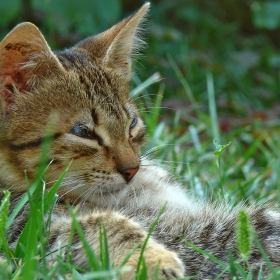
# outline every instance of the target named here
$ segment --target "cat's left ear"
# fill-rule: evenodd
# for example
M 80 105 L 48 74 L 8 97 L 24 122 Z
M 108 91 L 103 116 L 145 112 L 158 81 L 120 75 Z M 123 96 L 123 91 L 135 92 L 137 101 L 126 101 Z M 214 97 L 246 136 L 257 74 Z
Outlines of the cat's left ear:
M 4 113 L 7 114 L 15 102 L 16 95 L 28 90 L 48 74 L 62 70 L 62 66 L 51 50 L 39 29 L 34 24 L 26 22 L 18 25 L 6 36 L 0 44 L 0 104 Z
M 130 80 L 131 72 L 132 56 L 145 44 L 139 36 L 139 31 L 141 31 L 140 25 L 144 20 L 150 5 L 150 3 L 146 3 L 135 13 L 114 26 L 108 30 L 96 36 L 94 36 L 84 40 L 74 47 L 76 49 L 87 53 L 94 58 L 100 59 L 102 64 L 107 67 L 122 71 Z

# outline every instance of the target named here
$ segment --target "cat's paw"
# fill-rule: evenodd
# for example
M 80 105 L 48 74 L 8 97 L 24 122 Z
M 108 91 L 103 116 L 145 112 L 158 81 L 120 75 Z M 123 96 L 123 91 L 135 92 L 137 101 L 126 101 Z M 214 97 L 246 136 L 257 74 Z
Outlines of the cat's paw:
M 182 262 L 179 258 L 177 254 L 164 248 L 164 247 L 158 244 L 154 243 L 153 244 L 149 244 L 145 250 L 144 254 L 145 262 L 147 268 L 148 278 L 146 279 L 164 279 L 168 280 L 180 278 L 184 277 L 184 266 Z M 126 266 L 130 268 L 130 270 L 123 274 L 124 278 L 122 279 L 133 279 L 136 273 L 136 268 L 138 263 L 139 255 L 138 258 L 134 254 L 128 262 Z
M 184 266 L 182 262 L 179 258 L 177 254 L 162 247 L 157 245 L 157 247 L 150 250 L 144 254 L 145 259 L 147 268 L 148 269 L 149 279 L 156 279 L 153 277 L 157 274 L 157 279 L 175 279 L 180 278 L 184 276 Z

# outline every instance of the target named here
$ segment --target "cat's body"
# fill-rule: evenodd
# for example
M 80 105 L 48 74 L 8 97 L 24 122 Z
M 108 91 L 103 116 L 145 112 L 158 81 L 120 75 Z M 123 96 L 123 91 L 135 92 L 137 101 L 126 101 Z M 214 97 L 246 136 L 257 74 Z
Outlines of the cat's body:
M 50 240 L 50 250 L 68 242 L 71 224 L 70 216 L 66 207 L 66 202 L 79 206 L 78 219 L 92 247 L 98 252 L 99 248 L 98 231 L 98 221 L 104 222 L 108 235 L 111 260 L 119 266 L 123 259 L 134 246 L 145 239 L 148 229 L 167 200 L 167 206 L 158 223 L 145 251 L 147 266 L 152 270 L 160 263 L 160 274 L 168 279 L 189 275 L 198 275 L 199 279 L 213 278 L 221 272 L 222 268 L 184 244 L 178 236 L 207 251 L 226 263 L 230 249 L 235 255 L 235 234 L 237 210 L 229 211 L 225 207 L 201 204 L 188 197 L 178 184 L 172 180 L 166 172 L 152 163 L 140 157 L 140 147 L 145 137 L 145 128 L 133 101 L 129 96 L 129 82 L 131 74 L 131 52 L 141 43 L 137 36 L 138 26 L 146 12 L 148 5 L 146 4 L 135 14 L 102 34 L 85 40 L 71 49 L 53 54 L 41 34 L 36 27 L 28 23 L 20 25 L 4 38 L 0 46 L 0 95 L 1 99 L 0 138 L 0 188 L 12 191 L 12 206 L 26 190 L 24 176 L 25 169 L 30 180 L 34 179 L 39 159 L 40 149 L 48 123 L 53 122 L 55 128 L 53 140 L 49 156 L 51 163 L 46 176 L 46 182 L 54 182 L 66 168 L 72 159 L 72 164 L 66 177 L 59 190 L 60 198 L 52 217 Z M 266 252 L 275 266 L 280 266 L 280 214 L 261 209 L 246 209 Z M 12 247 L 25 223 L 28 211 L 22 211 L 10 229 L 12 237 L 10 241 Z M 72 247 L 73 262 L 77 265 L 86 266 L 86 261 L 80 241 L 76 240 Z M 261 255 L 254 249 L 250 261 L 258 268 L 262 263 Z M 139 255 L 139 248 L 127 263 L 135 269 Z M 133 269 L 126 277 L 133 275 Z

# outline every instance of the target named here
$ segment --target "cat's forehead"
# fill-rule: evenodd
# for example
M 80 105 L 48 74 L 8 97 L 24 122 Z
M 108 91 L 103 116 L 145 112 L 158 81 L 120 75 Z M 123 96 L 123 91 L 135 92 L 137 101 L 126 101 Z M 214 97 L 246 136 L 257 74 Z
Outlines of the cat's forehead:
M 61 63 L 66 70 L 78 69 L 82 69 L 86 67 L 88 67 L 92 64 L 97 64 L 93 59 L 89 57 L 86 53 L 82 52 L 72 49 L 67 49 L 63 51 L 55 51 L 54 53 Z
M 127 80 L 117 73 L 114 70 L 102 67 L 100 61 L 96 60 L 81 52 L 72 49 L 62 52 L 57 52 L 56 55 L 69 75 L 69 84 L 68 82 L 69 93 L 76 95 L 83 105 L 87 112 L 89 112 L 95 124 L 103 123 L 102 118 L 106 118 L 107 122 L 110 119 L 117 121 L 119 120 L 130 119 L 134 117 L 136 113 L 136 107 L 129 96 L 129 86 Z M 75 86 L 75 90 L 70 88 Z
M 80 96 L 87 98 L 96 105 L 99 104 L 107 105 L 112 102 L 116 104 L 126 102 L 128 95 L 128 83 L 116 71 L 102 67 L 100 61 L 94 59 L 84 53 L 72 50 L 68 50 L 63 52 L 57 52 L 56 55 L 69 75 L 68 77 L 71 81 L 71 85 L 75 85 L 81 88 L 81 93 L 86 96 Z M 111 111 L 114 111 L 113 107 Z

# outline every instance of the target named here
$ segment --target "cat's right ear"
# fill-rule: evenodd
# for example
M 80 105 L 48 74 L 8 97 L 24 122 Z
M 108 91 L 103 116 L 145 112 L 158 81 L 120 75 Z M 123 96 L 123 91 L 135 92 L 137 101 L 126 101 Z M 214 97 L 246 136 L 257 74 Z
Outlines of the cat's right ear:
M 8 113 L 13 105 L 17 94 L 22 93 L 25 91 L 30 91 L 35 84 L 49 72 L 63 68 L 62 66 L 51 50 L 43 36 L 37 27 L 31 23 L 21 23 L 14 28 L 3 40 L 0 44 L 0 103 L 4 114 Z
M 141 26 L 149 9 L 150 3 L 146 3 L 137 11 L 134 14 L 120 22 L 101 34 L 88 38 L 77 44 L 74 48 L 75 49 L 88 54 L 96 60 L 97 59 L 103 66 L 114 69 L 120 72 L 130 81 L 131 73 L 132 58 L 141 48 L 145 44 L 139 35 L 141 32 Z

